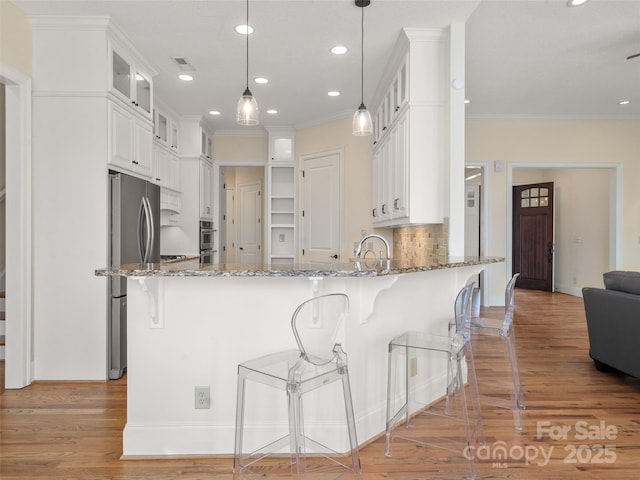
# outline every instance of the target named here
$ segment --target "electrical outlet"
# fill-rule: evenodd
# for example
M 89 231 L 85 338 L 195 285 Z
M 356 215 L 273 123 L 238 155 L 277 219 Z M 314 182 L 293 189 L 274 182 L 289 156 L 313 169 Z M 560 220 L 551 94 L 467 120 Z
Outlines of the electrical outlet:
M 411 357 L 409 360 L 409 376 L 412 377 L 416 376 L 418 372 L 418 364 L 417 357 Z
M 195 386 L 195 409 L 211 409 L 210 386 Z

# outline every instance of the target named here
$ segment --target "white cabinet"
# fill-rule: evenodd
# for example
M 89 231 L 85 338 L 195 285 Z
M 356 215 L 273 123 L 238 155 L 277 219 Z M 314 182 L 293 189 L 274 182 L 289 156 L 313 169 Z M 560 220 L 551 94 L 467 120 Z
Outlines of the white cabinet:
M 212 142 L 211 138 L 208 133 L 201 129 L 201 155 L 207 159 L 211 161 L 213 156 L 212 149 Z
M 109 90 L 118 98 L 146 117 L 151 119 L 152 106 L 153 96 L 151 75 L 145 72 L 143 68 L 134 61 L 133 57 L 127 54 L 124 49 L 114 48 L 113 43 L 111 41 L 110 54 L 110 81 Z
M 200 173 L 199 177 L 200 185 L 200 219 L 213 220 L 212 188 L 213 170 L 213 166 L 206 159 L 202 158 L 200 160 Z
M 408 55 L 404 55 L 400 61 L 400 65 L 394 75 L 389 86 L 385 92 L 380 105 L 373 117 L 373 144 L 376 145 L 389 129 L 408 102 L 409 97 L 408 66 Z
M 295 145 L 295 131 L 287 128 L 268 128 L 269 136 L 269 160 L 267 170 L 267 236 L 266 241 L 267 263 L 272 264 L 294 264 L 296 256 L 296 207 L 295 194 L 296 190 Z
M 385 222 L 389 224 L 401 222 L 408 217 L 408 188 L 409 158 L 406 153 L 409 149 L 408 127 L 408 116 L 405 112 L 393 125 L 374 152 L 373 170 L 374 188 L 373 224 L 377 224 Z
M 158 142 L 174 152 L 179 152 L 179 123 L 177 119 L 159 108 L 154 108 L 154 139 Z
M 154 142 L 153 149 L 153 176 L 152 181 L 164 189 L 170 189 L 179 194 L 180 186 L 180 176 L 179 161 L 176 155 Z
M 109 107 L 110 123 L 110 145 L 109 162 L 112 164 L 147 177 L 151 177 L 152 165 L 152 128 L 149 122 L 140 118 L 130 111 L 110 102 Z
M 170 109 L 159 102 L 154 102 L 153 147 L 153 158 L 152 181 L 161 187 L 160 204 L 162 226 L 180 224 L 182 201 L 182 196 L 180 182 L 180 162 L 178 157 L 179 123 L 175 114 L 170 113 Z
M 438 224 L 444 221 L 444 154 L 445 134 L 443 69 L 444 41 L 441 31 L 420 32 L 403 30 L 395 50 L 377 100 L 374 118 L 373 147 L 373 175 L 372 224 L 381 227 L 391 227 L 415 224 Z

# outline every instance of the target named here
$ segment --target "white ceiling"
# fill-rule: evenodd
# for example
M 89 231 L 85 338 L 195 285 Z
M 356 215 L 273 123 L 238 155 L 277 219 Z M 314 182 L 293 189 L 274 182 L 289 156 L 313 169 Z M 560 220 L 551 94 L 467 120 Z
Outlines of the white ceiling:
M 154 81 L 155 94 L 181 115 L 203 115 L 216 130 L 260 129 L 264 126 L 304 126 L 351 115 L 360 104 L 360 9 L 350 0 L 250 0 L 250 23 L 256 30 L 250 37 L 250 87 L 261 109 L 259 127 L 240 127 L 235 124 L 235 104 L 245 88 L 246 37 L 236 34 L 233 27 L 246 21 L 244 0 L 130 0 L 11 0 L 28 14 L 53 15 L 109 15 L 159 72 Z M 640 118 L 640 57 L 628 61 L 625 57 L 640 52 L 640 0 L 592 0 L 582 7 L 567 8 L 565 0 L 373 0 L 365 10 L 365 103 L 369 105 L 401 27 L 440 27 L 453 22 L 467 22 L 466 81 L 469 117 Z M 195 69 L 195 81 L 188 83 L 176 79 L 180 70 L 171 57 L 185 57 Z M 329 53 L 329 48 L 337 43 L 349 47 L 348 53 L 339 57 Z M 269 78 L 267 86 L 252 83 L 257 75 Z M 329 89 L 343 92 L 339 97 L 327 97 Z M 216 118 L 207 113 L 214 108 L 223 114 Z M 628 99 L 633 103 L 622 108 L 617 101 Z M 280 111 L 275 116 L 265 114 L 270 107 Z

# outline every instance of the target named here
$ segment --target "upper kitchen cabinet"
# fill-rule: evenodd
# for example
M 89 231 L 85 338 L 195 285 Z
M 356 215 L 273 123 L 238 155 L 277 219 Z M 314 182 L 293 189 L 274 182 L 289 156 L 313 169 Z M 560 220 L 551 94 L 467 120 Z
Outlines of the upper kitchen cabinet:
M 180 119 L 180 133 L 181 137 L 180 154 L 180 159 L 181 163 L 194 161 L 198 163 L 196 183 L 199 193 L 198 212 L 201 220 L 213 220 L 214 215 L 213 188 L 213 152 L 211 134 L 207 125 L 200 116 L 182 116 Z M 183 201 L 183 212 L 185 206 Z
M 127 170 L 150 178 L 152 173 L 152 128 L 149 123 L 132 115 L 125 109 L 114 103 L 109 104 L 109 135 L 110 141 L 109 156 L 111 164 Z
M 151 76 L 140 66 L 140 62 L 135 62 L 129 54 L 125 53 L 124 47 L 119 47 L 113 39 L 110 43 L 110 91 L 117 97 L 151 120 L 152 114 L 152 103 L 153 97 Z
M 269 132 L 269 162 L 295 162 L 295 132 L 285 128 L 268 128 Z
M 107 38 L 108 54 L 106 65 L 108 82 L 109 116 L 109 161 L 111 165 L 148 178 L 153 179 L 153 125 L 152 121 L 153 103 L 153 87 L 152 78 L 155 72 L 115 26 L 110 25 Z
M 445 113 L 445 55 L 446 31 L 439 29 L 422 30 L 414 29 L 403 29 L 376 93 L 374 105 L 373 158 L 373 184 L 372 221 L 375 226 L 391 227 L 415 224 L 427 224 L 442 223 L 444 218 Z
M 83 140 L 91 142 L 95 149 L 77 147 L 73 154 L 101 161 L 103 165 L 142 177 L 151 178 L 153 125 L 151 117 L 153 98 L 152 78 L 157 73 L 108 17 L 74 17 L 45 16 L 32 19 L 33 43 L 33 87 L 38 93 L 33 99 L 34 124 L 48 117 L 50 111 L 55 112 L 55 130 L 59 145 L 79 146 L 77 120 L 81 118 L 86 126 L 92 126 L 89 134 L 82 134 Z M 70 153 L 65 152 L 65 161 L 71 161 Z M 34 145 L 40 146 L 40 138 L 34 138 Z
M 210 135 L 202 128 L 200 133 L 201 145 L 201 155 L 210 161 L 212 161 L 213 154 L 212 147 L 212 140 Z
M 180 127 L 177 115 L 171 113 L 169 108 L 163 105 L 158 101 L 156 100 L 154 104 L 154 113 L 153 117 L 154 121 L 154 139 L 160 144 L 179 154 Z

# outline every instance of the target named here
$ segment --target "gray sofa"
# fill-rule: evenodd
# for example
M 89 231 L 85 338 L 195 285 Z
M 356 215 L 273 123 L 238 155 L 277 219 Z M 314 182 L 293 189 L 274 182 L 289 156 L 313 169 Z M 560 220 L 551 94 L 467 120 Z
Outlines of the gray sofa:
M 601 371 L 616 370 L 632 376 L 640 378 L 640 272 L 612 271 L 603 275 L 605 289 L 586 287 L 582 289 L 590 346 L 590 355 L 594 362 L 597 369 Z

